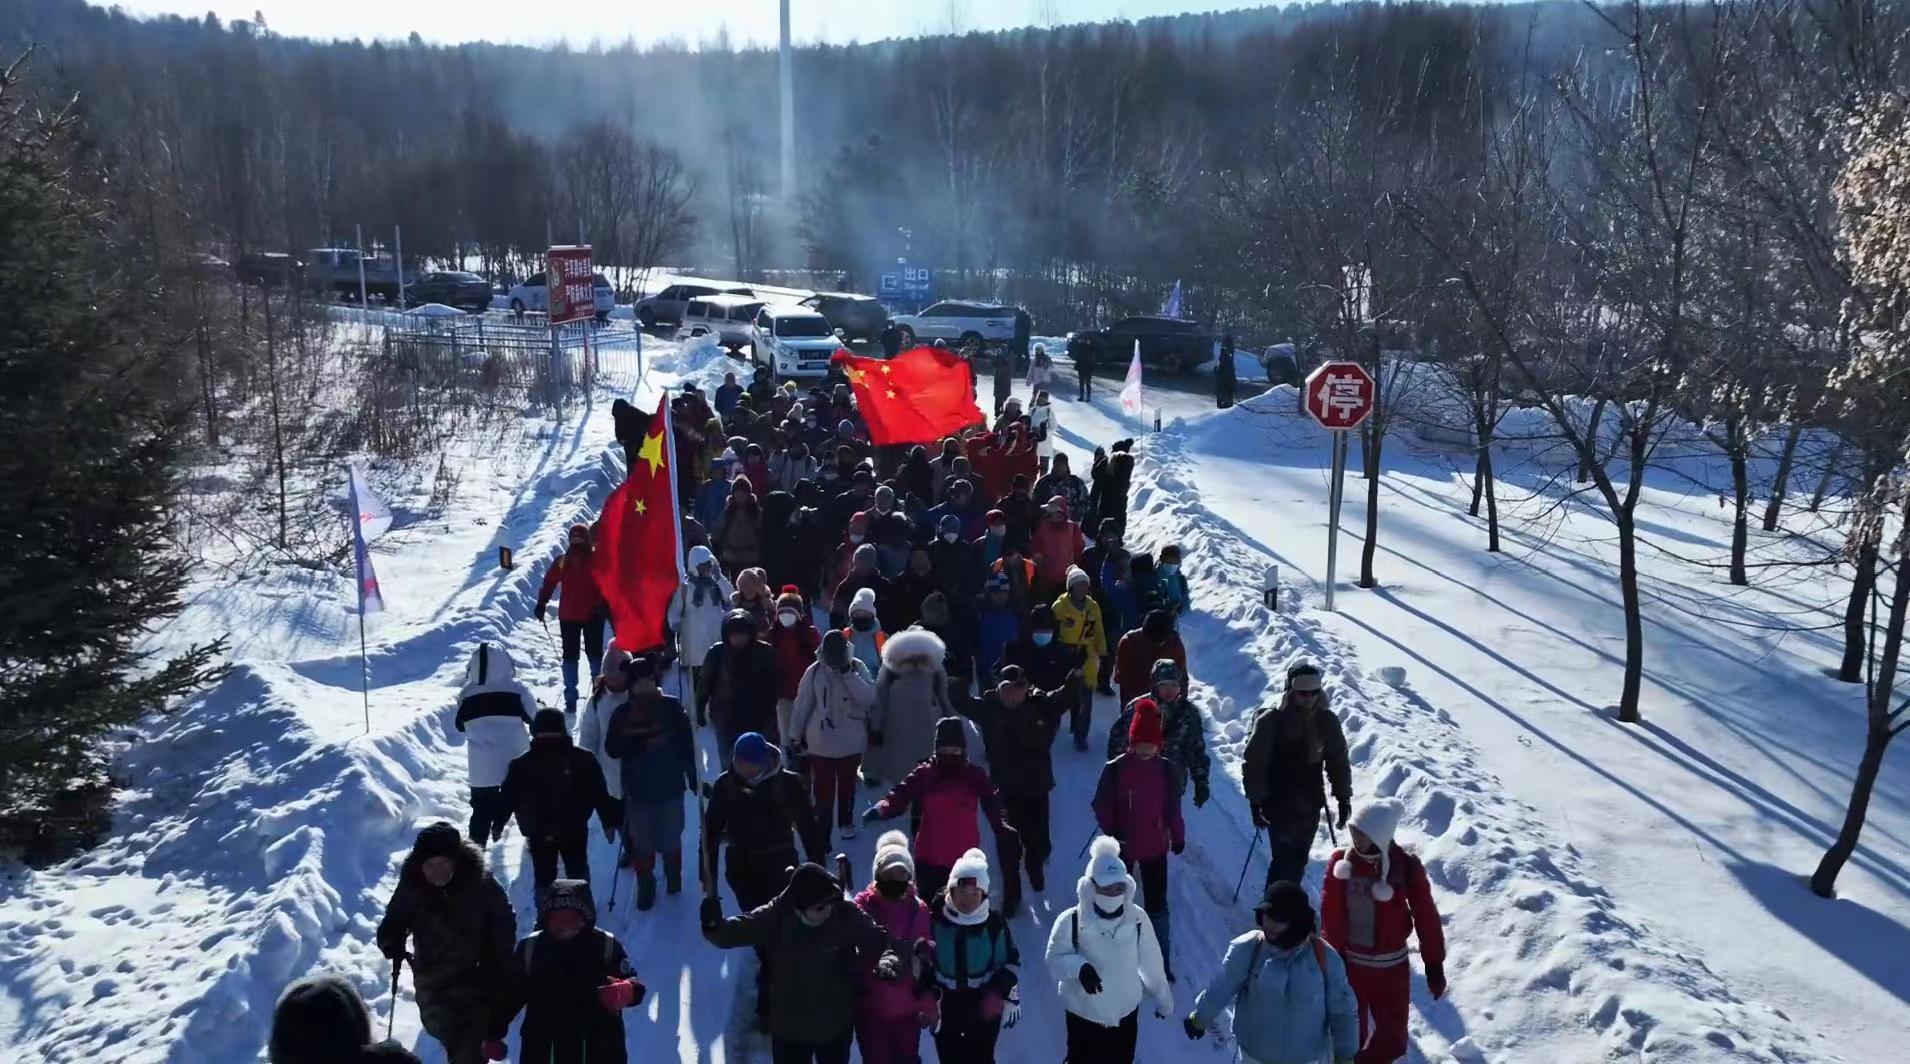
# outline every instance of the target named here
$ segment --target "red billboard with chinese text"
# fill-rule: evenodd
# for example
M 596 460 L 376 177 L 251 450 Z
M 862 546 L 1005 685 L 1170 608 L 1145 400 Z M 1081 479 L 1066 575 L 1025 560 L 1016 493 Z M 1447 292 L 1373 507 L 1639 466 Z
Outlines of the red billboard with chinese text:
M 553 246 L 548 249 L 546 275 L 549 321 L 553 325 L 591 318 L 595 313 L 591 246 Z

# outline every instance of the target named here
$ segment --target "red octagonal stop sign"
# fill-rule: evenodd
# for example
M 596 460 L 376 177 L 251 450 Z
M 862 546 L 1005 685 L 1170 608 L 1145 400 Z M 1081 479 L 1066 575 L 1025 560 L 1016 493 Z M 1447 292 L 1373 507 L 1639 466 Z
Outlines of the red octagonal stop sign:
M 1338 431 L 1355 428 L 1369 416 L 1375 404 L 1377 388 L 1374 378 L 1360 363 L 1347 361 L 1335 361 L 1322 364 L 1307 376 L 1304 383 L 1303 404 L 1308 414 L 1325 428 Z

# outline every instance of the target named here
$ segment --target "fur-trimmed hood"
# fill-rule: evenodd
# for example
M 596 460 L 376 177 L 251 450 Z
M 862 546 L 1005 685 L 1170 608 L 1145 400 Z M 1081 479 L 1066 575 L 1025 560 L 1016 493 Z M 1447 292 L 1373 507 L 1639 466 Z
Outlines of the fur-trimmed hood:
M 460 888 L 476 882 L 486 874 L 483 852 L 467 838 L 460 837 L 458 848 L 452 854 L 456 871 L 447 889 Z M 416 842 L 401 866 L 399 884 L 434 889 L 423 876 L 422 865 L 432 854 L 422 851 Z
M 940 637 L 926 629 L 914 627 L 889 635 L 882 651 L 882 663 L 885 668 L 899 674 L 920 674 L 943 670 L 947 652 L 946 645 Z M 929 665 L 922 665 L 922 658 L 928 659 Z

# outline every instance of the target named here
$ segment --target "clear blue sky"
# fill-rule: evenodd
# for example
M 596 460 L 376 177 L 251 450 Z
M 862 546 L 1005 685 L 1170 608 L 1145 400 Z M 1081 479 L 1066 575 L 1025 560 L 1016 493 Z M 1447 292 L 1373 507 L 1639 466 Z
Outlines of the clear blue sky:
M 483 40 L 542 43 L 564 38 L 579 44 L 595 38 L 614 43 L 630 36 L 644 44 L 675 38 L 693 45 L 714 38 L 723 26 L 735 42 L 774 43 L 778 32 L 778 0 L 623 0 L 600 4 L 546 4 L 490 0 L 176 0 L 120 0 L 129 13 L 198 16 L 210 11 L 225 19 L 247 19 L 261 12 L 270 28 L 282 34 L 313 37 L 405 39 L 412 31 L 438 43 Z M 825 40 L 841 43 L 960 30 L 987 30 L 1263 6 L 1274 0 L 932 0 L 791 0 L 794 34 L 798 42 Z M 579 13 L 572 24 L 558 21 L 569 10 Z

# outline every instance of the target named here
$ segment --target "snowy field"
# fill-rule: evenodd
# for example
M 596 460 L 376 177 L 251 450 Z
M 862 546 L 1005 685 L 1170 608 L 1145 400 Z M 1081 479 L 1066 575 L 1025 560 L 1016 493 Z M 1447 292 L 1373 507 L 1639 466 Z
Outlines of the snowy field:
M 1320 662 L 1352 745 L 1356 796 L 1395 795 L 1410 811 L 1401 838 L 1425 859 L 1449 927 L 1451 994 L 1434 1003 L 1416 976 L 1413 1061 L 1878 1061 L 1899 1059 L 1910 1020 L 1910 779 L 1900 763 L 1886 763 L 1864 842 L 1831 903 L 1812 898 L 1801 883 L 1839 818 L 1862 733 L 1860 694 L 1822 674 L 1838 652 L 1834 632 L 1783 634 L 1752 626 L 1838 603 L 1835 577 L 1792 577 L 1750 593 L 1664 553 L 1645 551 L 1652 641 L 1642 728 L 1611 722 L 1623 643 L 1608 526 L 1582 503 L 1509 502 L 1507 553 L 1488 556 L 1453 467 L 1461 455 L 1403 433 L 1389 444 L 1381 507 L 1379 592 L 1354 590 L 1365 484 L 1351 477 L 1337 614 L 1323 613 L 1326 438 L 1294 414 L 1292 391 L 1280 388 L 1226 413 L 1192 392 L 1156 392 L 1168 431 L 1144 438 L 1134 486 L 1130 544 L 1183 543 L 1197 611 L 1183 627 L 1217 765 L 1213 802 L 1189 815 L 1190 846 L 1172 870 L 1178 1007 L 1187 1009 L 1230 938 L 1247 928 L 1265 851 L 1253 857 L 1240 903 L 1229 901 L 1253 834 L 1237 781 L 1247 722 L 1295 659 Z M 226 586 L 205 575 L 167 640 L 235 636 L 234 675 L 148 731 L 123 765 L 127 788 L 112 838 L 74 863 L 0 883 L 0 1041 L 14 1060 L 237 1062 L 257 1059 L 278 989 L 309 970 L 341 971 L 428 1061 L 443 1059 L 420 1030 L 407 975 L 395 998 L 370 936 L 416 827 L 433 819 L 466 820 L 463 750 L 449 720 L 468 651 L 485 638 L 506 642 L 539 699 L 558 703 L 557 648 L 530 614 L 544 566 L 623 474 L 605 393 L 561 423 L 532 418 L 461 453 L 461 489 L 446 507 L 430 508 L 428 476 L 391 498 L 400 520 L 373 550 L 390 610 L 371 621 L 371 729 L 364 730 L 350 572 L 294 570 Z M 632 1060 L 766 1061 L 762 1039 L 742 1033 L 754 958 L 705 946 L 696 927 L 694 886 L 644 915 L 632 911 L 624 899 L 602 922 L 624 940 L 652 994 L 626 1021 Z M 1072 903 L 1099 758 L 1057 744 L 1053 881 L 1012 925 L 1023 952 L 1024 1020 L 1001 1038 L 1002 1061 L 1061 1060 L 1062 1016 L 1040 954 L 1052 916 Z M 1683 556 L 1720 555 L 1730 526 L 1689 468 L 1649 487 L 1645 538 Z M 1060 437 L 1082 471 L 1093 448 L 1134 432 L 1104 378 L 1095 404 L 1058 403 Z M 685 377 L 714 383 L 731 362 L 651 341 L 641 400 Z M 1175 1022 L 1142 1017 L 1142 1059 L 1232 1060 L 1224 1039 L 1188 1044 Z M 515 831 L 489 853 L 529 929 L 530 867 Z M 1536 443 L 1506 453 L 1508 495 L 1537 491 L 1546 455 Z M 1277 613 L 1260 604 L 1267 565 L 1279 564 L 1286 585 Z M 591 857 L 603 909 L 613 856 L 598 838 Z M 867 875 L 874 837 L 867 832 L 848 850 L 858 879 Z M 1117 707 L 1097 706 L 1095 751 Z M 517 549 L 517 570 L 496 568 L 498 545 Z M 1385 666 L 1405 667 L 1403 687 L 1379 681 Z

